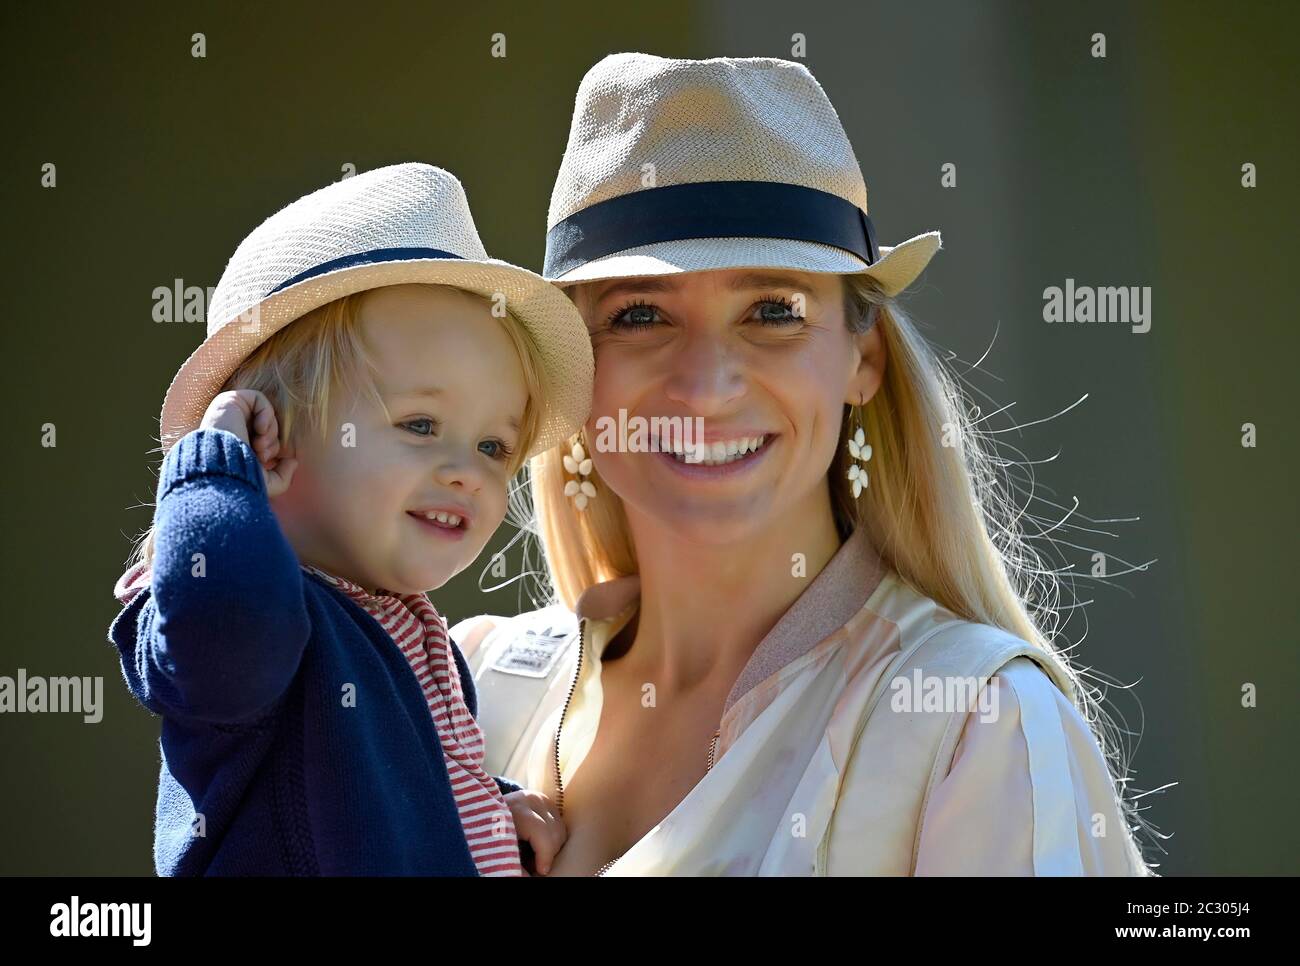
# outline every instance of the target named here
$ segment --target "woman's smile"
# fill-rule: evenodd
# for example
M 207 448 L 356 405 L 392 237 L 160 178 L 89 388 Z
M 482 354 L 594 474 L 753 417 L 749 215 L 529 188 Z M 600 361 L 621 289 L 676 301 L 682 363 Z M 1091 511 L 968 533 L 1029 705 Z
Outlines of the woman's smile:
M 669 451 L 656 452 L 653 456 L 680 476 L 695 480 L 729 479 L 749 473 L 762 463 L 770 450 L 780 437 L 776 434 L 760 434 L 752 437 L 745 437 L 727 442 L 706 443 L 691 456 L 682 455 Z

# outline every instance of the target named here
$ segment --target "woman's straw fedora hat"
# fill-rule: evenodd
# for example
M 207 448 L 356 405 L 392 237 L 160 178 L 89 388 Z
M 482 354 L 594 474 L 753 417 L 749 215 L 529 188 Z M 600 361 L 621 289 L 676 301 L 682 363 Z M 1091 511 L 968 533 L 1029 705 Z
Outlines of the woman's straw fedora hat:
M 236 248 L 207 306 L 207 338 L 182 365 L 166 394 L 161 416 L 161 440 L 164 451 L 199 424 L 211 400 L 251 352 L 284 326 L 332 300 L 368 289 L 404 283 L 428 283 L 452 286 L 493 299 L 504 295 L 504 305 L 534 337 L 552 389 L 551 398 L 536 401 L 542 412 L 539 435 L 528 455 L 538 454 L 568 438 L 585 421 L 590 407 L 594 367 L 590 340 L 580 313 L 563 293 L 533 272 L 487 256 L 474 223 L 463 187 L 453 174 L 425 163 L 406 163 L 376 169 L 334 182 L 288 205 L 261 224 Z
M 877 247 L 861 168 L 837 114 L 814 76 L 802 64 L 773 58 L 670 59 L 641 53 L 619 53 L 604 58 L 587 72 L 577 92 L 569 138 L 550 203 L 544 276 L 561 286 L 590 280 L 732 268 L 767 267 L 871 276 L 890 297 L 914 282 L 942 244 L 939 231 L 926 232 L 893 247 Z

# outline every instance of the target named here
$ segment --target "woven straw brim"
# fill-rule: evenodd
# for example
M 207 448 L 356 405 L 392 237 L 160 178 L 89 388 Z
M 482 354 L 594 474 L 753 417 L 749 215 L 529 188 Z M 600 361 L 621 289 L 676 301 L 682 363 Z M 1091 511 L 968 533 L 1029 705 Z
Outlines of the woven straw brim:
M 324 304 L 347 295 L 384 286 L 411 283 L 443 284 L 491 298 L 504 294 L 506 307 L 534 336 L 551 389 L 550 398 L 534 401 L 542 408 L 539 434 L 526 456 L 531 457 L 558 445 L 578 430 L 589 414 L 594 370 L 591 342 L 581 314 L 562 291 L 528 270 L 498 260 L 420 259 L 349 267 L 321 275 L 271 295 L 256 306 L 248 306 L 209 337 L 181 366 L 165 396 L 160 422 L 163 451 L 199 425 L 209 404 L 238 366 L 259 346 L 279 330 Z
M 881 256 L 873 266 L 843 249 L 817 243 L 773 238 L 712 238 L 675 240 L 626 249 L 594 260 L 551 280 L 562 287 L 586 281 L 714 270 L 774 268 L 837 274 L 865 274 L 875 279 L 886 294 L 892 297 L 904 290 L 918 277 L 941 246 L 940 232 L 934 231 L 916 236 L 894 247 L 880 247 Z

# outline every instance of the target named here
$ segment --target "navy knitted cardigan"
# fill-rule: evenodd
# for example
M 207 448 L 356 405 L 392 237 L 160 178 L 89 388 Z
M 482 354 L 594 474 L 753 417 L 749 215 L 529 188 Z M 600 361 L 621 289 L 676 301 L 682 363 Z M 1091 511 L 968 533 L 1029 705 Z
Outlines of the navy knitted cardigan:
M 382 626 L 351 599 L 303 570 L 271 510 L 260 466 L 251 448 L 231 432 L 206 429 L 187 434 L 166 455 L 159 476 L 151 586 L 137 594 L 112 623 L 108 637 L 118 647 L 128 688 L 147 709 L 162 717 L 160 777 L 155 822 L 155 865 L 159 875 L 477 875 L 457 811 L 434 721 L 415 674 Z M 464 656 L 451 644 L 469 711 L 477 715 L 477 696 Z M 520 786 L 497 778 L 503 793 Z

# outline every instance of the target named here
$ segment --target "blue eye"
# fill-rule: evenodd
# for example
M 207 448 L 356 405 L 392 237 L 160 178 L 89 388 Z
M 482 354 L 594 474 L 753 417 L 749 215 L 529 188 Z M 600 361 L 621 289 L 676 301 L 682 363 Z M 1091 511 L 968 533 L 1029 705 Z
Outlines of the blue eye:
M 643 302 L 636 302 L 617 310 L 608 317 L 607 323 L 610 328 L 617 329 L 642 329 L 654 326 L 658 309 L 654 306 Z
M 508 461 L 514 451 L 501 440 L 497 439 L 485 440 L 480 444 L 480 452 L 483 452 L 483 445 L 494 446 L 498 449 L 494 452 L 484 454 L 491 458 L 503 461 Z
M 795 314 L 793 303 L 781 297 L 770 297 L 762 300 L 756 304 L 757 314 L 757 321 L 764 325 L 781 326 L 803 321 L 803 317 Z
M 397 425 L 416 436 L 427 438 L 435 436 L 440 425 L 437 420 L 425 417 L 421 417 L 404 421 Z M 479 451 L 493 459 L 507 462 L 515 451 L 503 441 L 499 439 L 485 440 L 479 444 Z M 485 446 L 495 448 L 485 450 Z
M 418 419 L 409 420 L 401 424 L 404 428 L 408 428 L 414 434 L 420 436 L 431 436 L 436 429 L 436 422 L 428 418 L 416 418 Z M 417 426 L 426 426 L 427 430 L 423 431 L 410 428 Z

